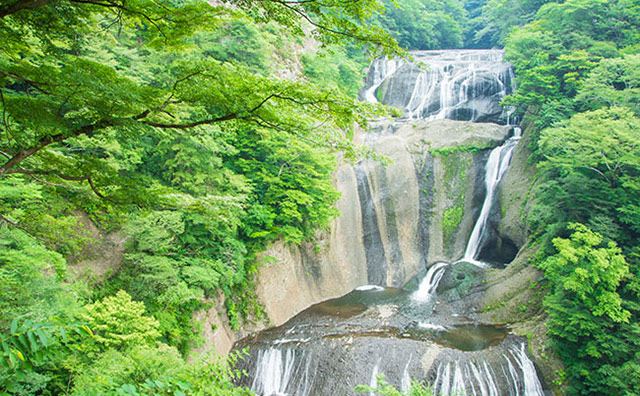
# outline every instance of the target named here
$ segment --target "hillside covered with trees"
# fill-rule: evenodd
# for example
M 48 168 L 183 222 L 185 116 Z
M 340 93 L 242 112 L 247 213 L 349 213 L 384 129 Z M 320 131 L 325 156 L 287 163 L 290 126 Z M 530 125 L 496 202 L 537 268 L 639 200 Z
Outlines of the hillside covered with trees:
M 0 184 L 0 331 L 1 335 L 0 393 L 19 394 L 245 394 L 233 388 L 225 360 L 210 359 L 188 365 L 183 360 L 190 349 L 201 343 L 201 325 L 192 319 L 192 312 L 210 305 L 220 295 L 233 328 L 249 315 L 259 319 L 262 313 L 251 292 L 257 254 L 274 238 L 297 244 L 338 215 L 332 205 L 339 195 L 330 184 L 336 151 L 348 159 L 362 154 L 348 139 L 354 127 L 382 110 L 356 102 L 365 52 L 398 54 L 402 52 L 382 30 L 361 24 L 380 8 L 374 1 L 297 3 L 234 1 L 214 6 L 204 1 L 52 1 L 38 2 L 19 0 L 0 4 L 0 110 L 2 117 Z M 122 265 L 98 276 L 76 268 L 95 246 L 86 221 L 96 224 L 104 234 L 116 230 L 128 237 Z M 313 38 L 327 47 L 302 56 L 304 31 L 313 28 Z M 298 79 L 276 78 L 286 65 L 303 69 Z
M 0 3 L 0 395 L 245 395 L 249 390 L 233 387 L 235 355 L 225 359 L 211 355 L 186 363 L 190 350 L 201 344 L 201 324 L 193 320 L 193 312 L 223 300 L 230 324 L 237 329 L 245 319 L 261 320 L 262 311 L 252 292 L 262 250 L 276 239 L 295 244 L 310 238 L 338 215 L 333 205 L 339 196 L 330 179 L 338 162 L 368 156 L 367 150 L 352 143 L 352 130 L 389 109 L 356 101 L 369 60 L 376 56 L 407 56 L 403 49 L 480 48 L 503 47 L 517 74 L 518 91 L 505 100 L 523 116 L 532 140 L 532 164 L 539 176 L 532 184 L 533 207 L 526 219 L 533 243 L 540 247 L 533 263 L 546 277 L 545 309 L 553 347 L 564 364 L 567 395 L 640 395 L 640 67 L 640 3 L 635 0 L 472 0 L 226 1 L 68 0 L 7 0 Z M 104 235 L 116 232 L 127 237 L 121 266 L 94 273 L 82 267 L 96 246 L 92 224 Z

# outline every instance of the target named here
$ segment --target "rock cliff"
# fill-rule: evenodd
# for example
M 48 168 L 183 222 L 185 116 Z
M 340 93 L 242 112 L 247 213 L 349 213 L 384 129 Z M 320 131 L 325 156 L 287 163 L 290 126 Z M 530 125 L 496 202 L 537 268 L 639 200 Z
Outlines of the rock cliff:
M 335 174 L 336 188 L 343 194 L 336 205 L 341 214 L 332 224 L 329 231 L 318 234 L 317 238 L 300 246 L 289 246 L 279 242 L 267 249 L 265 256 L 271 257 L 258 274 L 256 292 L 268 316 L 270 325 L 279 325 L 312 304 L 347 293 L 357 287 L 370 284 L 399 287 L 425 269 L 427 264 L 439 261 L 454 261 L 462 256 L 475 219 L 478 203 L 484 194 L 483 171 L 488 149 L 497 146 L 507 138 L 512 128 L 489 123 L 484 124 L 447 120 L 421 121 L 402 124 L 395 129 L 383 124 L 379 130 L 394 131 L 370 134 L 359 138 L 369 141 L 374 150 L 388 159 L 388 164 L 366 159 L 353 166 L 346 164 L 340 167 Z M 206 335 L 218 353 L 226 353 L 233 337 L 213 308 L 208 316 L 216 328 Z M 259 323 L 256 328 L 247 329 L 240 334 L 263 327 Z

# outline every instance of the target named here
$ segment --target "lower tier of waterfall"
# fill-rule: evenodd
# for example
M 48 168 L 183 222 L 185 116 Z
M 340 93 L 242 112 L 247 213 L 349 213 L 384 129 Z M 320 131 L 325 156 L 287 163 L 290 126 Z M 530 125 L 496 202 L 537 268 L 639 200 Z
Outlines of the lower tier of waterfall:
M 444 317 L 438 313 L 438 298 L 432 293 L 432 298 L 419 301 L 413 296 L 420 291 L 389 288 L 353 291 L 345 296 L 315 305 L 304 311 L 282 326 L 264 331 L 242 340 L 235 346 L 239 349 L 249 347 L 248 355 L 240 363 L 239 368 L 249 374 L 241 379 L 241 384 L 248 386 L 259 395 L 289 395 L 293 396 L 354 394 L 353 389 L 360 384 L 375 384 L 377 375 L 384 375 L 385 380 L 399 389 L 407 388 L 411 378 L 431 383 L 437 395 L 512 396 L 543 396 L 544 394 L 533 363 L 526 354 L 526 339 L 512 335 L 507 327 L 477 323 L 462 316 Z

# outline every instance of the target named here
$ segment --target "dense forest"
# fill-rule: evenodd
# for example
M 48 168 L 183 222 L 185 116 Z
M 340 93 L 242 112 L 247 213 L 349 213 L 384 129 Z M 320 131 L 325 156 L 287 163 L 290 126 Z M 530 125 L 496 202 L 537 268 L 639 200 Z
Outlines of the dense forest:
M 549 335 L 563 365 L 567 395 L 640 395 L 640 131 L 640 2 L 633 0 L 480 0 L 226 1 L 68 0 L 7 0 L 0 3 L 0 395 L 245 395 L 249 390 L 233 387 L 235 355 L 224 358 L 211 355 L 187 361 L 190 351 L 202 344 L 201 324 L 193 319 L 193 312 L 221 303 L 234 329 L 247 320 L 262 320 L 263 313 L 252 289 L 263 249 L 277 239 L 294 245 L 309 239 L 338 215 L 333 203 L 340 197 L 330 179 L 338 163 L 372 155 L 351 141 L 354 128 L 391 110 L 355 100 L 370 60 L 377 56 L 407 56 L 406 50 L 503 47 L 517 75 L 518 89 L 504 103 L 516 107 L 531 138 L 531 167 L 538 171 L 531 187 L 534 204 L 526 219 L 537 253 L 531 263 L 544 272 Z M 113 269 L 86 268 L 100 236 L 117 234 L 126 239 L 122 263 Z M 427 394 L 428 390 L 416 385 L 412 394 Z

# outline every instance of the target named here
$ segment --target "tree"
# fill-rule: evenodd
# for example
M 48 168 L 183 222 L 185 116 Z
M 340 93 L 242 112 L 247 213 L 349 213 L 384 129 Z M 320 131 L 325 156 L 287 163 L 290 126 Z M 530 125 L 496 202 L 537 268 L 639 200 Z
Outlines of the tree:
M 582 107 L 589 110 L 593 110 L 604 107 L 626 107 L 635 113 L 636 116 L 640 116 L 640 55 L 636 54 L 634 55 L 627 55 L 621 58 L 603 59 L 599 64 L 589 75 L 585 80 L 583 85 L 578 94 L 576 99 Z
M 466 11 L 459 0 L 411 0 L 400 2 L 392 0 L 384 0 L 385 10 L 385 15 L 377 17 L 377 22 L 392 34 L 403 47 L 416 50 L 461 48 L 464 40 L 463 34 L 467 24 L 467 18 Z
M 571 223 L 568 228 L 573 231 L 570 239 L 558 238 L 554 239 L 553 243 L 558 253 L 546 259 L 539 267 L 545 271 L 545 275 L 555 286 L 556 292 L 574 296 L 578 303 L 583 305 L 590 310 L 593 316 L 606 316 L 614 322 L 628 322 L 631 314 L 622 308 L 622 299 L 617 293 L 617 289 L 629 273 L 628 265 L 620 249 L 613 243 L 609 243 L 605 248 L 599 248 L 603 240 L 602 236 L 589 230 L 586 226 L 576 223 Z
M 640 389 L 640 383 L 628 379 L 636 377 L 640 372 L 637 362 L 640 330 L 637 319 L 640 312 L 638 304 L 638 289 L 632 285 L 633 281 L 629 265 L 616 244 L 611 242 L 605 244 L 601 235 L 593 232 L 582 224 L 572 223 L 567 229 L 572 232 L 569 238 L 554 238 L 553 243 L 556 253 L 548 257 L 539 265 L 549 282 L 550 290 L 544 301 L 549 318 L 547 324 L 555 349 L 567 367 L 567 372 L 571 382 L 567 393 L 571 395 L 594 394 L 636 394 Z
M 526 109 L 529 115 L 534 116 L 538 130 L 551 126 L 556 122 L 568 118 L 579 109 L 574 100 L 587 75 L 603 59 L 620 56 L 621 53 L 637 51 L 638 34 L 640 23 L 635 2 L 624 1 L 583 0 L 570 0 L 562 3 L 550 2 L 541 6 L 537 12 L 535 19 L 526 25 L 512 30 L 505 44 L 506 57 L 514 65 L 518 83 L 517 93 L 506 101 L 518 107 L 523 113 Z M 538 136 L 534 136 L 534 149 Z
M 543 4 L 549 2 L 549 0 L 489 0 L 482 8 L 482 14 L 477 17 L 480 21 L 481 26 L 475 34 L 472 41 L 477 42 L 484 43 L 485 47 L 492 47 L 504 43 L 507 36 L 511 31 L 513 27 L 522 26 L 532 21 L 535 17 L 537 11 Z
M 609 238 L 618 241 L 626 248 L 634 246 L 640 231 L 640 207 L 636 198 L 640 192 L 637 181 L 640 176 L 640 120 L 625 108 L 611 108 L 576 114 L 563 126 L 542 130 L 540 140 L 540 151 L 544 159 L 538 166 L 545 174 L 545 181 L 541 185 L 542 190 L 541 201 L 548 208 L 553 208 L 553 215 L 538 224 L 543 227 L 555 222 L 583 222 Z
M 143 303 L 132 301 L 131 296 L 124 291 L 118 291 L 115 296 L 105 298 L 101 301 L 85 306 L 86 313 L 81 316 L 93 332 L 95 342 L 102 348 L 111 348 L 119 350 L 136 345 L 151 345 L 160 335 L 158 329 L 159 323 L 152 317 L 144 316 L 145 308 Z
M 144 137 L 175 136 L 187 131 L 210 134 L 212 125 L 225 124 L 225 128 L 260 126 L 313 141 L 317 145 L 344 150 L 353 156 L 354 149 L 344 138 L 357 122 L 362 125 L 371 109 L 333 90 L 320 89 L 301 82 L 281 81 L 255 74 L 238 63 L 216 61 L 197 52 L 189 39 L 197 29 L 210 30 L 231 18 L 239 18 L 241 9 L 258 21 L 274 20 L 298 34 L 302 34 L 302 20 L 316 27 L 313 34 L 327 44 L 347 38 L 370 44 L 390 53 L 399 53 L 391 40 L 376 28 L 364 26 L 359 22 L 369 17 L 377 8 L 376 1 L 286 2 L 229 1 L 238 11 L 203 1 L 189 1 L 164 4 L 148 1 L 77 2 L 73 1 L 37 2 L 19 0 L 0 7 L 0 32 L 4 39 L 0 67 L 2 130 L 0 151 L 6 159 L 0 167 L 0 176 L 19 174 L 39 177 L 52 182 L 84 182 L 99 196 L 115 200 L 125 200 L 143 203 L 157 197 L 157 191 L 146 190 L 149 194 L 131 194 L 131 186 L 145 184 L 135 173 L 104 160 L 104 137 L 121 145 L 130 145 Z M 150 65 L 119 63 L 110 67 L 96 62 L 89 44 L 94 36 L 117 44 L 122 30 L 136 40 L 130 44 L 132 52 L 154 57 L 155 71 L 142 76 L 134 70 Z

